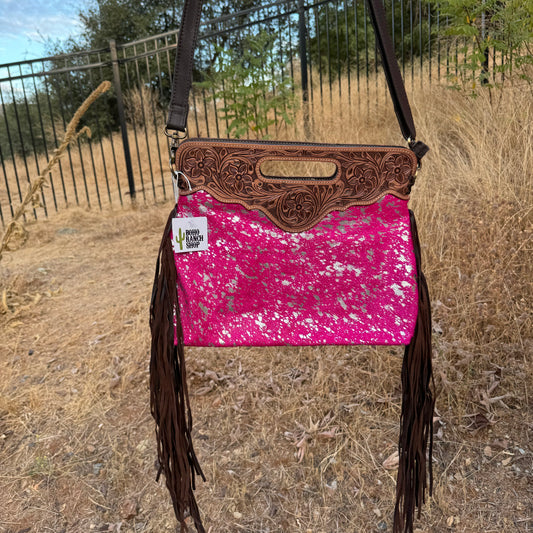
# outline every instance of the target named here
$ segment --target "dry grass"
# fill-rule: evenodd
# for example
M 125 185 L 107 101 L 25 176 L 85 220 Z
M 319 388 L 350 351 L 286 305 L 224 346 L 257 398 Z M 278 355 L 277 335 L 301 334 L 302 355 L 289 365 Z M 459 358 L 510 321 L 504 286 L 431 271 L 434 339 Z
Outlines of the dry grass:
M 164 487 L 154 483 L 156 454 L 148 391 L 148 304 L 153 264 L 169 205 L 101 213 L 73 209 L 30 227 L 30 239 L 25 248 L 4 257 L 0 284 L 7 289 L 4 315 L 0 313 L 0 533 L 93 531 L 157 532 L 174 530 L 171 506 Z M 412 196 L 423 240 L 425 266 L 432 294 L 436 333 L 434 341 L 438 420 L 435 425 L 435 497 L 427 504 L 417 525 L 419 532 L 525 532 L 533 530 L 532 486 L 533 464 L 531 401 L 532 373 L 532 247 L 533 103 L 520 90 L 508 90 L 492 109 L 484 95 L 475 100 L 436 87 L 414 93 L 414 109 L 420 137 L 431 146 Z M 210 532 L 282 532 L 323 533 L 382 532 L 391 530 L 395 472 L 382 465 L 396 448 L 400 405 L 398 348 L 334 347 L 326 348 L 290 348 L 188 349 L 188 356 L 197 450 L 209 482 L 198 487 L 199 504 Z M 338 106 L 314 108 L 313 141 L 398 143 L 399 135 L 391 107 L 380 106 L 371 116 Z

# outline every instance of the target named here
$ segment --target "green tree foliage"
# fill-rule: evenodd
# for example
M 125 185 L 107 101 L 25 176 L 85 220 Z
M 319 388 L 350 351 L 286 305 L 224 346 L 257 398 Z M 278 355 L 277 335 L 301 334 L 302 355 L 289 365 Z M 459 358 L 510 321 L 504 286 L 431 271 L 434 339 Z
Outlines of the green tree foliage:
M 0 143 L 3 157 L 7 157 L 13 154 L 25 154 L 28 158 L 32 155 L 34 150 L 38 153 L 44 150 L 45 146 L 45 141 L 42 129 L 38 127 L 31 127 L 40 124 L 39 111 L 44 108 L 45 102 L 42 94 L 40 95 L 31 95 L 25 100 L 19 98 L 19 103 L 4 99 L 3 111 L 0 117 Z M 45 133 L 49 129 L 50 121 L 46 120 L 44 125 Z
M 6 95 L 0 120 L 0 138 L 3 158 L 16 154 L 29 156 L 53 148 L 54 128 L 60 131 L 89 93 L 103 80 L 113 80 L 109 49 L 110 40 L 114 39 L 118 45 L 178 29 L 184 0 L 89 0 L 78 14 L 83 28 L 78 36 L 62 42 L 48 41 L 47 55 L 55 57 L 46 62 L 46 70 L 55 72 L 43 78 L 36 79 L 36 86 L 29 80 L 15 82 L 14 100 Z M 164 57 L 152 55 L 133 62 L 122 63 L 120 67 L 122 89 L 125 94 L 137 92 L 150 98 L 148 109 L 154 104 L 159 115 L 167 110 L 170 93 L 170 71 L 173 67 Z M 202 15 L 205 21 L 228 14 L 228 21 L 210 25 L 206 31 L 219 32 L 229 26 L 246 23 L 249 16 L 246 12 L 235 18 L 234 13 L 256 6 L 254 0 L 204 0 Z M 88 110 L 82 121 L 91 128 L 94 139 L 119 128 L 116 96 L 113 90 Z M 204 52 L 196 56 L 198 67 L 194 78 L 201 79 L 204 71 L 208 71 L 218 58 Z M 239 31 L 217 36 L 216 41 L 222 48 L 234 48 L 240 37 Z M 127 57 L 145 52 L 144 45 L 138 45 L 135 50 L 128 48 Z M 130 114 L 138 126 L 146 127 L 148 121 Z M 175 41 L 162 38 L 157 41 L 158 49 Z M 88 63 L 102 65 L 88 70 L 82 68 Z M 22 93 L 22 83 L 26 84 L 26 97 Z M 124 51 L 119 49 L 119 59 L 123 59 Z M 153 50 L 154 45 L 151 41 L 147 50 Z M 34 68 L 40 69 L 38 62 Z
M 111 39 L 115 40 L 118 46 L 144 38 L 166 33 L 179 27 L 184 0 L 143 0 L 136 2 L 129 0 L 93 0 L 78 13 L 83 29 L 79 38 L 58 44 L 51 52 L 68 54 L 89 50 L 108 49 Z M 167 109 L 171 89 L 170 85 L 172 65 L 165 57 L 154 54 L 134 62 L 122 63 L 120 69 L 122 89 L 128 93 L 148 88 L 159 111 Z M 85 89 L 91 88 L 98 80 L 94 80 L 94 73 L 82 71 L 71 76 L 66 87 L 66 78 L 54 78 L 53 83 L 57 92 L 61 91 L 65 94 L 69 94 L 73 105 L 77 104 Z M 202 20 L 209 20 L 255 6 L 254 0 L 204 0 L 202 11 Z M 126 57 L 145 52 L 154 51 L 154 43 L 159 49 L 175 41 L 172 37 L 168 41 L 163 38 L 145 44 L 127 48 Z M 108 100 L 109 109 L 103 121 L 109 127 L 116 130 L 119 126 L 116 110 L 116 99 L 112 96 Z M 216 59 L 205 53 L 196 55 L 198 67 L 195 78 L 201 78 L 200 71 L 208 70 Z M 105 66 L 98 71 L 98 76 L 103 79 L 113 79 L 111 67 Z M 228 19 L 229 24 L 246 23 L 246 15 L 242 15 L 236 20 L 233 16 Z M 222 35 L 217 37 L 217 42 L 229 46 L 230 36 Z M 124 52 L 119 48 L 119 60 L 124 59 Z M 220 31 L 222 27 L 211 27 L 208 31 Z M 62 59 L 56 62 L 57 67 L 64 66 Z M 104 59 L 109 59 L 109 53 L 103 52 Z M 68 61 L 76 67 L 76 59 Z M 91 119 L 91 109 L 87 116 L 87 120 Z M 141 125 L 145 125 L 141 119 Z
M 178 2 L 174 0 L 159 0 L 141 1 L 119 0 L 95 0 L 78 14 L 83 27 L 82 41 L 76 44 L 86 47 L 95 48 L 107 47 L 111 38 L 120 43 L 124 43 L 177 28 L 179 17 Z
M 315 29 L 315 35 L 310 42 L 311 63 L 325 71 L 334 79 L 339 74 L 344 75 L 348 70 L 352 71 L 367 69 L 372 70 L 376 60 L 375 38 L 373 29 L 365 2 L 354 1 L 352 5 L 347 2 L 340 2 L 325 4 L 318 9 L 311 12 L 310 23 Z M 429 40 L 435 36 L 435 27 L 430 28 L 428 21 L 429 7 L 426 2 L 416 9 L 412 2 L 385 0 L 385 8 L 389 25 L 392 31 L 396 53 L 399 59 L 406 62 L 429 52 Z
M 226 123 L 229 136 L 240 138 L 252 131 L 257 138 L 268 138 L 269 127 L 273 125 L 277 127 L 292 123 L 296 107 L 293 80 L 283 74 L 284 65 L 275 52 L 274 39 L 271 33 L 263 31 L 256 35 L 249 35 L 241 39 L 240 46 L 221 49 L 217 47 L 216 60 L 212 65 L 204 81 L 196 84 L 197 88 L 209 90 L 222 106 L 217 108 L 218 115 Z
M 491 87 L 499 80 L 502 85 L 506 80 L 518 78 L 528 81 L 531 87 L 533 63 L 533 2 L 520 0 L 438 0 L 442 16 L 448 16 L 450 24 L 444 31 L 445 35 L 451 38 L 460 39 L 463 44 L 459 49 L 460 56 L 457 62 L 458 76 L 452 79 L 455 86 L 475 90 L 481 85 Z M 488 62 L 489 53 L 497 61 Z
M 55 45 L 55 51 L 70 52 L 74 51 L 107 47 L 110 39 L 114 39 L 117 43 L 126 43 L 139 39 L 177 29 L 180 21 L 184 0 L 143 0 L 139 1 L 123 0 L 92 0 L 88 5 L 80 10 L 79 17 L 83 28 L 79 38 Z M 202 9 L 202 18 L 206 20 L 234 13 L 256 6 L 256 2 L 252 0 L 205 0 Z

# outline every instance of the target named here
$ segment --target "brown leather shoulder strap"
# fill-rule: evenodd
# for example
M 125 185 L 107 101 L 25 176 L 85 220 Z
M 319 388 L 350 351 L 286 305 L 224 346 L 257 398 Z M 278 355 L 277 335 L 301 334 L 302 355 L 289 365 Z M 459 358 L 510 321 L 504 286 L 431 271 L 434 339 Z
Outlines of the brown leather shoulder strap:
M 416 141 L 416 131 L 412 115 L 403 80 L 395 53 L 393 44 L 388 30 L 384 8 L 381 0 L 368 0 L 368 4 L 370 9 L 371 18 L 387 81 L 389 90 L 396 114 L 403 136 L 408 142 L 410 147 L 415 153 L 419 160 L 427 153 L 429 147 L 420 141 Z
M 189 105 L 188 100 L 191 85 L 193 65 L 193 56 L 198 34 L 202 4 L 202 0 L 185 0 L 184 9 L 179 33 L 169 113 L 166 129 L 184 132 L 186 128 Z M 393 44 L 388 29 L 382 0 L 368 0 L 372 22 L 374 29 L 395 111 L 403 136 L 408 142 L 410 147 L 420 160 L 429 149 L 424 143 L 416 140 L 416 131 L 404 84 L 394 51 Z
M 186 128 L 189 106 L 189 94 L 192 82 L 193 60 L 200 22 L 202 4 L 202 0 L 185 0 L 185 2 L 178 37 L 170 104 L 167 122 L 167 129 L 184 132 Z

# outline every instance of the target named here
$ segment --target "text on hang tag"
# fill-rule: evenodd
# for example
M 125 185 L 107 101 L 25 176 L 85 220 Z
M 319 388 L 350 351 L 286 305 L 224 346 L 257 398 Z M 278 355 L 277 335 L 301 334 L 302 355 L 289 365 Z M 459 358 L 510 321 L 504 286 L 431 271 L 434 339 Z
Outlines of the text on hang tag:
M 172 222 L 172 242 L 174 253 L 193 252 L 204 251 L 208 249 L 208 238 L 207 217 L 185 217 L 183 218 L 174 218 Z

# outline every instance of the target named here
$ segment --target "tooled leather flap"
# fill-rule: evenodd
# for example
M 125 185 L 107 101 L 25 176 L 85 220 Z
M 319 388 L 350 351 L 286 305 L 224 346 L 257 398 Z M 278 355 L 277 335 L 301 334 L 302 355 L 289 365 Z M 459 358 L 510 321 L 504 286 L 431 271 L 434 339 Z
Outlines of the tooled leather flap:
M 346 210 L 350 206 L 372 204 L 389 193 L 402 199 L 408 199 L 417 169 L 417 158 L 410 149 L 399 147 L 287 143 L 252 141 L 228 141 L 212 139 L 193 139 L 182 142 L 178 147 L 175 158 L 175 169 L 183 173 L 190 182 L 180 192 L 186 196 L 202 189 L 223 203 L 237 203 L 249 209 L 261 210 L 277 226 L 288 232 L 299 232 L 308 230 L 319 222 L 330 212 Z M 324 161 L 336 163 L 337 171 L 329 178 L 281 178 L 264 176 L 259 169 L 262 161 L 273 160 L 288 160 Z

